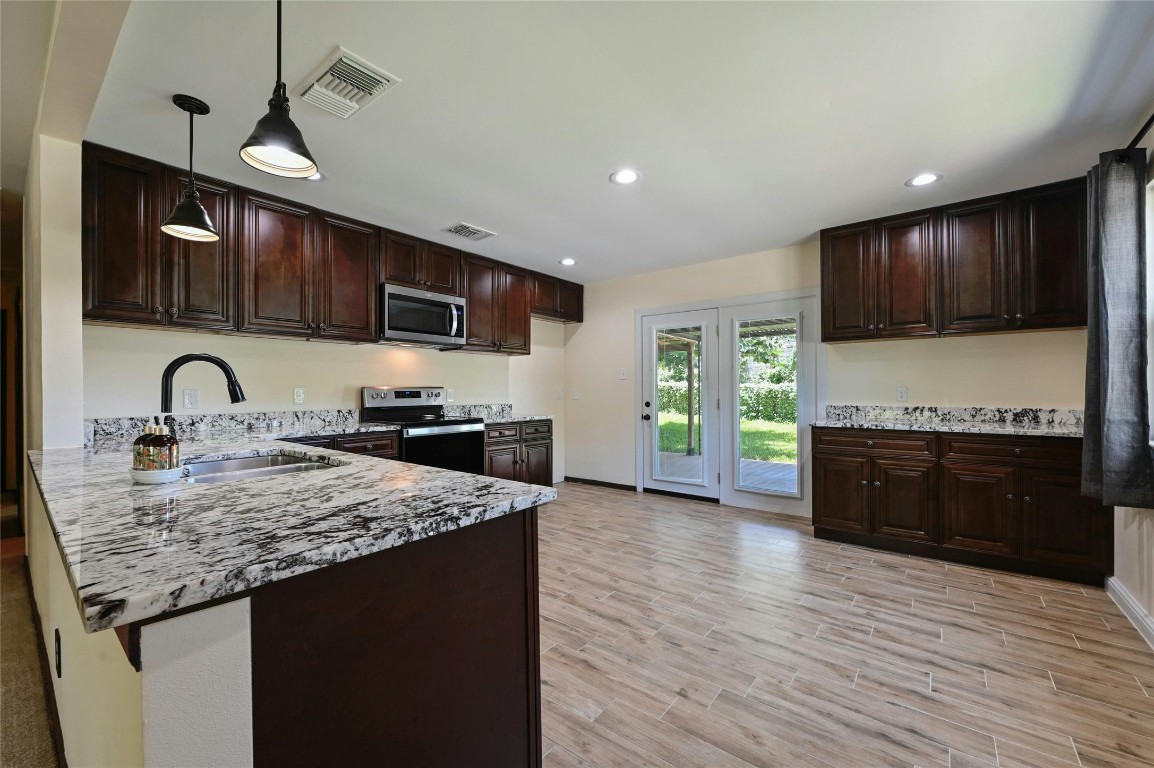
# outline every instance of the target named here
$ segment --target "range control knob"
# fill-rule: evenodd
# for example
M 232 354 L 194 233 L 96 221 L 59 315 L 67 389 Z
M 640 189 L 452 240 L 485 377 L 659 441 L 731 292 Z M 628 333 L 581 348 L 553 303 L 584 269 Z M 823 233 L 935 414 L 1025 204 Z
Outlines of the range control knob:
M 377 399 L 379 397 L 379 393 L 375 392 L 374 392 L 370 394 L 373 399 Z

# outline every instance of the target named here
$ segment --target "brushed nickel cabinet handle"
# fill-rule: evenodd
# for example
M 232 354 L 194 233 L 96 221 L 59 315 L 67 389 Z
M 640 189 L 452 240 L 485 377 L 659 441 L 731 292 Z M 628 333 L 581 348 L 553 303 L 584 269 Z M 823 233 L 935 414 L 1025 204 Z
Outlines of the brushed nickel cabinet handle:
M 881 487 L 881 482 L 879 481 L 874 481 L 873 485 L 875 486 L 873 487 Z
M 874 441 L 870 440 L 867 440 L 866 443 L 867 447 L 871 447 L 874 446 Z
M 1022 456 L 1024 452 L 1022 448 L 1014 448 L 1014 451 L 1013 451 L 1016 456 Z
M 865 480 L 861 480 L 860 483 L 860 485 L 864 486 L 868 486 L 869 482 L 870 481 Z
M 153 311 L 154 313 L 159 314 L 163 314 L 164 312 L 164 308 L 160 306 L 156 306 Z
M 1013 501 L 1014 499 L 1014 495 L 1012 494 L 1007 494 L 1006 499 L 1009 501 Z
M 1023 498 L 1023 502 L 1026 503 L 1031 503 L 1032 500 L 1030 496 L 1026 496 L 1024 497 Z
M 168 311 L 169 315 L 173 317 L 177 317 L 178 315 L 178 309 L 174 307 L 175 308 L 170 308 Z

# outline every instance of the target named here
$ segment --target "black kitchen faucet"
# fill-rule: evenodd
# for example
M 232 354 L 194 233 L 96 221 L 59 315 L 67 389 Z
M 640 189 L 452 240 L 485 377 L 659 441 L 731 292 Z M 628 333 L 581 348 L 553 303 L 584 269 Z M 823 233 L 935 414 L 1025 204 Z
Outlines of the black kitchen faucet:
M 172 388 L 173 378 L 177 370 L 189 362 L 202 361 L 214 364 L 224 373 L 231 403 L 239 403 L 246 399 L 235 373 L 229 364 L 221 358 L 210 354 L 200 353 L 192 353 L 179 356 L 167 365 L 162 375 L 161 410 L 166 424 L 172 425 L 174 420 L 171 414 L 172 408 Z

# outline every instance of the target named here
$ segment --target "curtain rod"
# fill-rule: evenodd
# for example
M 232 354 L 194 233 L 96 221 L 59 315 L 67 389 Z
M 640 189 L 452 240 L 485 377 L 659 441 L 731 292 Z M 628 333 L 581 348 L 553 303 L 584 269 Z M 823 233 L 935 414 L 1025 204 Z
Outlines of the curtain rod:
M 1118 163 L 1125 164 L 1129 158 L 1129 152 L 1134 149 L 1150 130 L 1154 123 L 1154 114 L 1151 115 L 1127 147 L 1116 154 L 1115 159 Z

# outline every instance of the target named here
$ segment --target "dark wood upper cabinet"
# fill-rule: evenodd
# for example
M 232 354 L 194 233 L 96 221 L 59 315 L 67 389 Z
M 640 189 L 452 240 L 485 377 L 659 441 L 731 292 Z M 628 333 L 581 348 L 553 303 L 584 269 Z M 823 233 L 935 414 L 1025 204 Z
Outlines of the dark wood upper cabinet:
M 1087 323 L 1086 243 L 1086 182 L 1084 177 L 1021 191 L 1013 194 L 1014 226 L 1014 277 L 1017 305 L 1015 314 L 1016 328 L 1043 328 L 1081 326 Z
M 382 229 L 382 281 L 435 292 L 458 296 L 462 294 L 461 278 L 462 260 L 462 250 Z
M 236 329 L 236 297 L 235 186 L 203 177 L 197 177 L 196 183 L 201 205 L 205 208 L 220 237 L 216 242 L 200 242 L 162 235 L 168 274 L 166 307 L 168 324 L 176 326 L 228 330 Z M 168 169 L 165 203 L 173 206 L 181 199 L 188 181 L 188 173 Z
M 239 260 L 239 330 L 291 336 L 312 336 L 317 326 L 313 318 L 314 240 L 312 209 L 252 191 L 245 191 L 241 197 L 240 210 L 242 236 Z
M 875 311 L 873 226 L 869 222 L 824 230 L 821 234 L 821 266 L 822 341 L 831 341 L 873 338 L 875 334 Z
M 558 315 L 560 310 L 559 299 L 559 279 L 537 273 L 531 274 L 532 292 L 531 310 L 533 314 L 543 315 L 553 317 Z
M 378 229 L 371 225 L 322 212 L 318 214 L 317 265 L 317 334 L 318 338 L 371 342 L 377 341 L 377 307 L 379 283 L 379 258 Z
M 877 291 L 875 302 L 875 315 L 878 337 L 933 335 L 937 334 L 938 257 L 936 240 L 937 234 L 937 212 L 931 210 L 884 219 L 876 222 L 875 239 L 876 254 L 875 271 Z
M 497 301 L 497 280 L 498 264 L 482 257 L 466 254 L 463 260 L 463 284 L 466 300 L 466 350 L 479 351 L 495 351 L 500 333 L 499 328 L 499 307 Z
M 161 164 L 110 149 L 86 144 L 84 148 L 82 185 L 84 314 L 86 318 L 117 320 L 163 326 L 167 315 L 164 299 L 164 275 L 160 228 L 165 169 Z
M 530 280 L 527 272 L 502 265 L 499 270 L 498 285 L 501 298 L 501 337 L 499 341 L 499 348 L 501 352 L 528 354 L 530 350 Z
M 460 249 L 429 242 L 426 246 L 424 255 L 422 275 L 423 287 L 430 291 L 457 296 L 461 295 L 461 275 L 462 253 Z
M 583 285 L 565 281 L 559 281 L 559 317 L 566 322 L 573 322 L 578 323 L 583 322 Z
M 1010 199 L 1008 194 L 944 207 L 941 212 L 942 324 L 942 333 L 1004 330 L 1011 326 L 1010 299 L 1011 282 L 1010 257 Z

